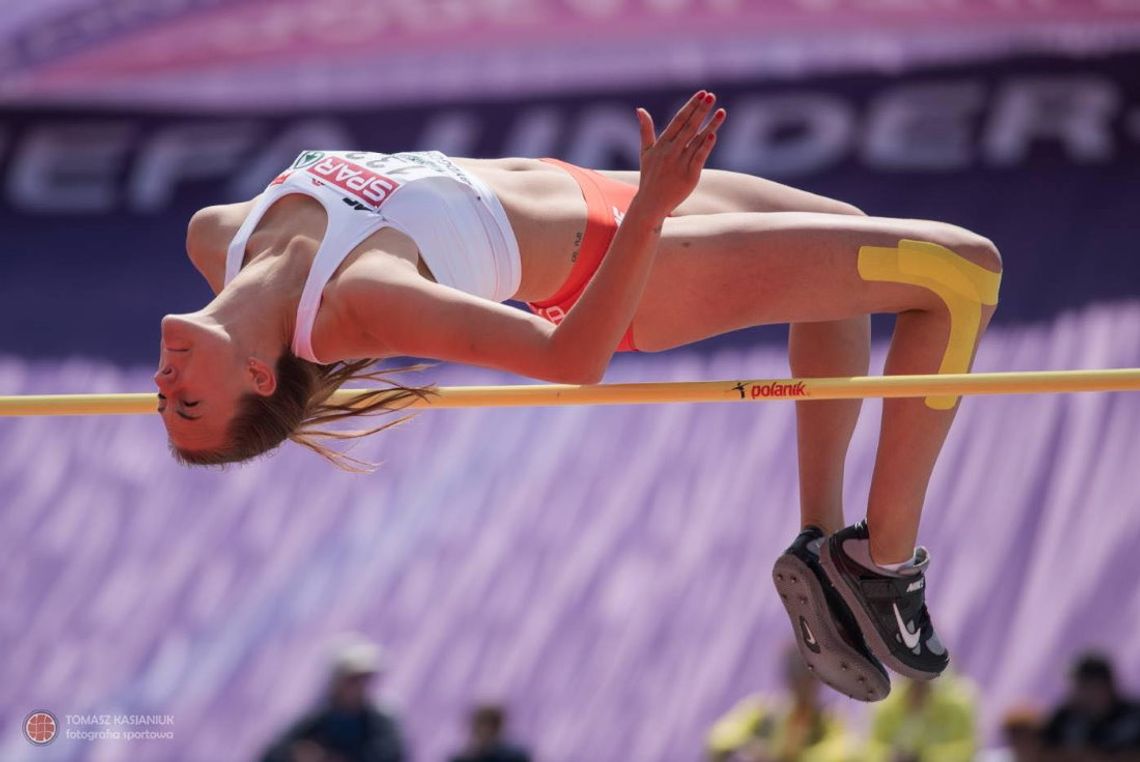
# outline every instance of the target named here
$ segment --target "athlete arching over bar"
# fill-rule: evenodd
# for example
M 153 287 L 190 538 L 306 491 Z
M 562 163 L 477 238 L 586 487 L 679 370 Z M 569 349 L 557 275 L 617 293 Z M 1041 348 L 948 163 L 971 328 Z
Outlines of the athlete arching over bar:
M 217 296 L 200 311 L 163 319 L 158 405 L 176 455 L 186 463 L 244 461 L 291 439 L 337 459 L 316 437 L 327 422 L 396 407 L 423 390 L 397 386 L 370 399 L 362 411 L 330 404 L 327 395 L 348 378 L 379 378 L 365 370 L 374 358 L 415 356 L 489 366 L 552 382 L 596 383 L 616 350 L 661 351 L 750 325 L 791 322 L 790 361 L 795 376 L 853 376 L 868 372 L 869 313 L 892 312 L 898 315 L 886 373 L 964 372 L 996 304 L 1000 258 L 991 241 L 956 226 L 928 221 L 868 217 L 849 205 L 748 175 L 703 169 L 726 115 L 703 90 L 692 97 L 658 137 L 649 114 L 640 108 L 641 172 L 594 172 L 547 159 L 455 160 L 434 152 L 397 154 L 309 151 L 254 200 L 199 210 L 188 227 L 187 252 Z M 913 678 L 936 677 L 949 663 L 924 604 L 926 550 L 914 547 L 927 483 L 957 406 L 954 398 L 887 399 L 866 520 L 845 529 L 841 501 L 844 459 L 861 405 L 859 401 L 797 402 L 803 531 L 776 564 L 773 575 L 807 661 L 824 681 L 855 699 L 876 700 L 890 692 L 883 663 Z M 499 303 L 511 298 L 529 303 L 535 315 Z

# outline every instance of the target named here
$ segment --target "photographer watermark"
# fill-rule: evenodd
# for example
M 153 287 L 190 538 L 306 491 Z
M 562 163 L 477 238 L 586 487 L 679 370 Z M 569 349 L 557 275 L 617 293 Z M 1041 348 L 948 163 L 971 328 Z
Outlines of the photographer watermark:
M 55 716 L 49 712 L 41 710 L 37 710 L 28 714 L 23 725 L 23 731 L 26 739 L 34 745 L 41 746 L 51 743 L 57 735 L 59 724 Z
M 24 723 L 24 734 L 28 741 L 35 745 L 46 745 L 59 736 L 67 740 L 90 741 L 133 741 L 174 740 L 174 714 L 62 714 L 62 721 L 50 712 L 38 709 L 27 716 Z

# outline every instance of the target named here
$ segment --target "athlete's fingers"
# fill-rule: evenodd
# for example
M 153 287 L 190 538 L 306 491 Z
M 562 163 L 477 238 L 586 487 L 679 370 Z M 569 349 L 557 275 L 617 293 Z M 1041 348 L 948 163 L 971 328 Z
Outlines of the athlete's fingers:
M 660 137 L 663 140 L 674 140 L 693 113 L 703 101 L 706 93 L 702 90 L 692 96 L 678 111 L 673 117 L 663 131 Z
M 651 114 L 643 108 L 638 108 L 636 111 L 639 123 L 641 139 L 641 151 L 644 152 L 653 146 L 655 139 L 655 130 Z
M 703 129 L 694 136 L 690 142 L 691 149 L 694 150 L 704 144 L 703 142 L 708 135 L 716 133 L 724 122 L 727 115 L 726 109 L 720 108 L 713 115 Z
M 702 90 L 692 96 L 689 100 L 676 114 L 661 135 L 661 139 L 675 140 L 692 118 L 706 102 L 709 95 L 706 91 Z
M 675 141 L 685 148 L 704 122 L 715 101 L 715 95 L 707 92 L 692 112 L 676 136 Z
M 699 145 L 693 153 L 691 159 L 691 168 L 698 172 L 703 168 L 716 142 L 716 132 L 710 132 L 701 140 Z

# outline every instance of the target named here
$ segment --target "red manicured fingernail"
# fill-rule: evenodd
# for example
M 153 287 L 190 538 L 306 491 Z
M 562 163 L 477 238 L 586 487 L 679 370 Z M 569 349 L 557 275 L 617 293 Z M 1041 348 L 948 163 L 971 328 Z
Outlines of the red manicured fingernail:
M 705 98 L 706 92 L 705 90 L 700 90 L 697 94 L 697 99 L 700 100 Z
M 714 95 L 710 93 L 705 96 L 705 102 L 709 104 L 713 103 L 715 99 Z

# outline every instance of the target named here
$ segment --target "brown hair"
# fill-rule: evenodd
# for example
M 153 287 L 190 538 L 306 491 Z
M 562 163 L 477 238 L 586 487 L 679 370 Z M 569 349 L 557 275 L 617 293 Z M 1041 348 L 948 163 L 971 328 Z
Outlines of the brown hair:
M 342 469 L 357 472 L 371 471 L 376 465 L 355 458 L 340 450 L 330 447 L 320 440 L 349 440 L 371 435 L 407 420 L 411 416 L 405 416 L 371 428 L 347 431 L 325 428 L 331 424 L 357 417 L 395 412 L 418 400 L 425 400 L 436 391 L 433 386 L 417 387 L 404 385 L 391 380 L 389 374 L 423 369 L 419 364 L 385 371 L 367 371 L 377 361 L 370 359 L 355 360 L 324 366 L 303 360 L 286 349 L 278 360 L 275 368 L 277 385 L 273 395 L 265 396 L 249 392 L 238 403 L 237 411 L 228 427 L 226 446 L 211 450 L 186 450 L 170 446 L 175 457 L 183 465 L 221 465 L 249 460 L 272 451 L 287 439 L 309 448 Z M 330 402 L 331 394 L 349 381 L 380 383 L 383 387 L 357 397 L 350 402 Z

